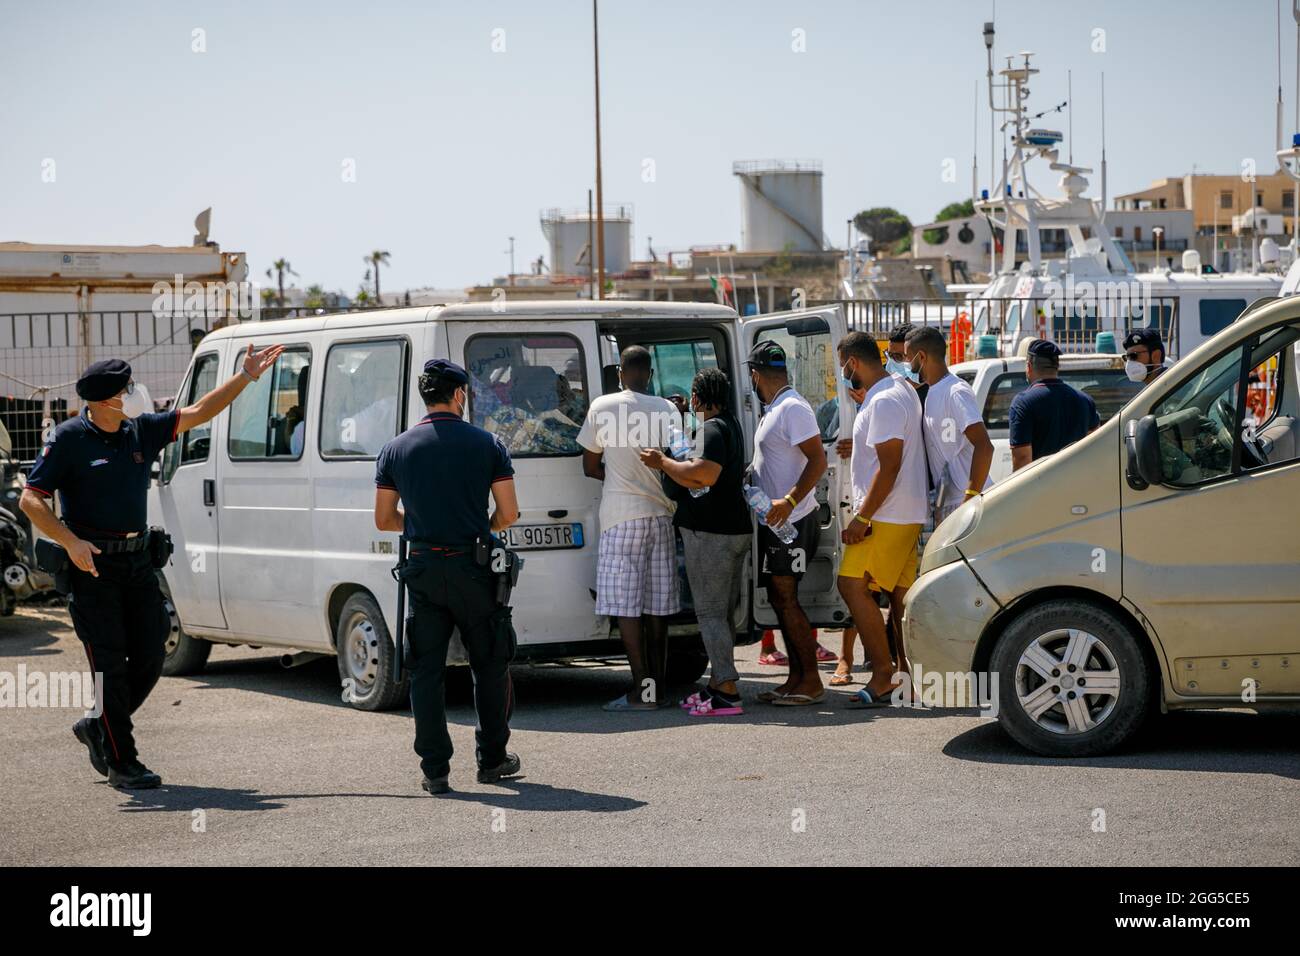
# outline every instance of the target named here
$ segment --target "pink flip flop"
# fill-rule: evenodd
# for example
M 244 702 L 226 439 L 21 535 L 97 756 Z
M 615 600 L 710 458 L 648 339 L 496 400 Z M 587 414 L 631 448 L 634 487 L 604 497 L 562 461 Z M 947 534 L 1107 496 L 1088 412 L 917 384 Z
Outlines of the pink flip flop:
M 696 717 L 717 717 L 743 715 L 744 711 L 739 702 L 734 706 L 730 705 L 719 707 L 715 706 L 714 699 L 710 697 L 688 711 L 689 716 Z
M 787 657 L 779 651 L 772 651 L 760 655 L 757 662 L 761 665 L 774 666 L 788 666 L 789 662 Z
M 825 663 L 838 662 L 838 656 L 818 643 L 816 653 L 818 663 Z

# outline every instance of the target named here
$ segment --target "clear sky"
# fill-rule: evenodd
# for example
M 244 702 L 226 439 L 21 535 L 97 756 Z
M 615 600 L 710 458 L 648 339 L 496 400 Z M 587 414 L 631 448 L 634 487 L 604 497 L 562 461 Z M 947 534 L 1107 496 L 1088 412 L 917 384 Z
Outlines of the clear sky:
M 507 237 L 516 236 L 518 269 L 546 251 L 537 216 L 542 207 L 583 207 L 593 178 L 591 3 L 574 0 L 490 2 L 165 2 L 0 0 L 0 241 L 189 244 L 194 214 L 212 205 L 212 239 L 250 255 L 256 279 L 275 257 L 287 257 L 306 283 L 354 293 L 372 248 L 393 253 L 383 288 L 465 285 L 505 274 Z M 736 158 L 814 158 L 824 161 L 824 231 L 839 245 L 851 214 L 871 205 L 894 205 L 919 223 L 969 192 L 976 86 L 986 70 L 981 31 L 991 0 L 604 1 L 600 8 L 605 200 L 635 204 L 635 255 L 644 256 L 648 236 L 658 251 L 740 240 L 740 189 L 730 169 Z M 1100 74 L 1105 71 L 1110 194 L 1142 188 L 1155 178 L 1193 171 L 1236 172 L 1246 156 L 1273 170 L 1277 35 L 1275 0 L 998 0 L 996 51 L 1039 53 L 1031 105 L 1043 110 L 1066 99 L 1066 70 L 1073 70 L 1075 162 L 1092 166 L 1100 157 Z M 1283 9 L 1283 69 L 1288 137 L 1294 124 L 1295 27 Z M 979 114 L 981 179 L 987 179 L 988 115 Z M 956 163 L 956 182 L 943 181 L 945 158 Z M 1064 114 L 1039 121 L 1065 130 Z M 343 181 L 347 160 L 354 161 L 355 182 Z M 200 28 L 207 52 L 192 52 Z M 51 158 L 55 182 L 41 180 Z

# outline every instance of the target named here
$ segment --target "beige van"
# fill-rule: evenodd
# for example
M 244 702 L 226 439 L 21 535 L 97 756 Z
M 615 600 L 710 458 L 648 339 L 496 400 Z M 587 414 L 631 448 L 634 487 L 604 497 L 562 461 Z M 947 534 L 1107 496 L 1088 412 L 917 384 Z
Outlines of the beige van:
M 1051 756 L 1089 756 L 1112 750 L 1135 732 L 1151 709 L 1294 706 L 1300 699 L 1300 384 L 1297 379 L 1300 298 L 1262 301 L 1168 370 L 1094 433 L 1064 451 L 1036 462 L 961 507 L 937 528 L 924 553 L 920 577 L 908 596 L 903 625 L 914 670 L 996 676 L 998 718 L 1008 734 L 1028 749 Z

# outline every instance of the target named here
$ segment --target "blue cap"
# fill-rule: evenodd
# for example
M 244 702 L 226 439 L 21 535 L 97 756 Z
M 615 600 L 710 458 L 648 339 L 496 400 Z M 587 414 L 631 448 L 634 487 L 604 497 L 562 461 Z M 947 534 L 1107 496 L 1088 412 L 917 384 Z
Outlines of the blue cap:
M 438 358 L 427 361 L 423 367 L 423 371 L 426 376 L 446 379 L 458 385 L 467 385 L 469 380 L 468 375 L 462 367 L 445 359 Z
M 91 364 L 82 374 L 76 384 L 76 394 L 86 401 L 102 401 L 112 398 L 126 388 L 131 379 L 132 371 L 128 363 L 120 359 L 106 359 Z
M 1135 346 L 1141 346 L 1146 348 L 1150 351 L 1159 350 L 1164 353 L 1164 345 L 1158 330 L 1151 328 L 1132 329 L 1125 337 L 1123 341 L 1123 349 L 1128 349 Z
M 1049 340 L 1038 339 L 1031 343 L 1026 351 L 1037 358 L 1046 360 L 1059 365 L 1061 351 L 1055 343 Z

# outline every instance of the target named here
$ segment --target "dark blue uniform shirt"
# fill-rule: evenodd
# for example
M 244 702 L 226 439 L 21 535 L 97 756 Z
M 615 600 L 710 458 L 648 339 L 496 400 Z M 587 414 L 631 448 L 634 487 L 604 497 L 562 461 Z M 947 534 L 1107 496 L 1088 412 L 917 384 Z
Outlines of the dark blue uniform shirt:
M 1009 412 L 1009 444 L 1013 447 L 1032 444 L 1032 455 L 1034 459 L 1049 455 L 1084 437 L 1088 432 L 1100 424 L 1099 416 L 1092 398 L 1059 379 L 1045 379 L 1037 381 L 1014 397 Z
M 491 533 L 487 503 L 492 483 L 514 477 L 509 453 L 501 441 L 488 432 L 449 413 L 434 413 L 385 444 L 378 456 L 376 467 L 376 487 L 397 490 L 405 512 L 404 531 L 407 538 L 445 546 L 466 545 Z
M 47 497 L 59 492 L 64 522 L 82 538 L 99 534 L 117 536 L 147 529 L 147 493 L 150 481 L 150 466 L 161 450 L 176 437 L 180 412 L 149 413 L 123 421 L 117 432 L 105 432 L 96 427 L 84 411 L 59 425 L 39 455 L 27 479 L 27 486 Z

